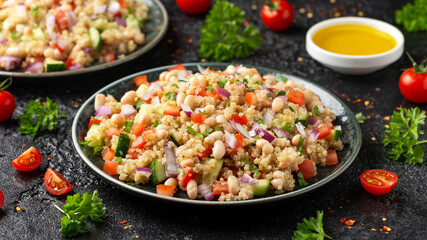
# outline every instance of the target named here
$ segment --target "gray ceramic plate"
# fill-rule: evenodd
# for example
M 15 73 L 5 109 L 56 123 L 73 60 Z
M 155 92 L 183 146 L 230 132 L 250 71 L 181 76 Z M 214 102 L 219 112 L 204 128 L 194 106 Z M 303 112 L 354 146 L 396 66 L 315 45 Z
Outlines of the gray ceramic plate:
M 131 89 L 136 89 L 132 79 L 139 75 L 146 74 L 150 82 L 158 79 L 159 74 L 172 66 L 165 66 L 133 74 L 116 81 L 108 85 L 97 92 L 84 103 L 78 112 L 74 120 L 72 128 L 72 135 L 74 146 L 86 165 L 102 178 L 113 185 L 133 194 L 141 196 L 175 202 L 200 205 L 241 205 L 261 203 L 282 200 L 290 198 L 304 194 L 314 190 L 326 184 L 336 178 L 348 168 L 357 156 L 361 145 L 361 132 L 360 127 L 355 117 L 352 112 L 342 101 L 325 89 L 309 81 L 274 70 L 260 67 L 256 67 L 261 75 L 270 74 L 281 74 L 297 82 L 302 82 L 307 87 L 320 96 L 325 106 L 330 107 L 337 116 L 336 125 L 342 125 L 343 133 L 342 139 L 345 144 L 344 150 L 338 152 L 339 164 L 333 166 L 318 168 L 318 175 L 308 180 L 309 186 L 302 188 L 297 187 L 294 191 L 275 196 L 271 193 L 267 197 L 250 199 L 245 201 L 225 202 L 198 200 L 190 200 L 183 191 L 179 191 L 173 198 L 161 196 L 156 194 L 156 189 L 149 184 L 132 186 L 113 177 L 102 171 L 104 161 L 99 157 L 89 158 L 93 152 L 91 148 L 79 146 L 78 139 L 82 140 L 87 130 L 90 117 L 94 115 L 94 100 L 96 95 L 100 93 L 113 95 L 116 99 L 120 99 L 125 92 Z M 189 64 L 184 64 L 188 69 L 197 72 L 197 64 L 206 67 L 210 67 L 216 70 L 224 70 L 229 63 L 191 63 Z
M 163 38 L 167 30 L 168 24 L 168 15 L 166 10 L 160 0 L 136 0 L 138 1 L 142 1 L 149 6 L 149 13 L 147 21 L 144 24 L 143 32 L 145 35 L 145 43 L 138 47 L 136 51 L 128 55 L 124 58 L 108 63 L 93 62 L 90 66 L 77 70 L 68 70 L 59 72 L 41 73 L 26 73 L 22 70 L 20 71 L 0 71 L 0 76 L 9 76 L 23 78 L 36 78 L 57 77 L 68 76 L 98 71 L 125 63 L 138 57 L 149 51 L 151 49 Z

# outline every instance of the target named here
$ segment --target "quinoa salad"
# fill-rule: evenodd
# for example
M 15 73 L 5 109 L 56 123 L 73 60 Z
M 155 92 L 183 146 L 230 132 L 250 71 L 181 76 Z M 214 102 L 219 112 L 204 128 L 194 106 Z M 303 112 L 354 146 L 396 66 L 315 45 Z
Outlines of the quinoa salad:
M 103 171 L 127 183 L 144 185 L 151 184 L 156 187 L 157 194 L 171 197 L 178 191 L 185 191 L 189 199 L 228 201 L 245 200 L 293 191 L 297 186 L 303 187 L 308 183 L 304 180 L 317 176 L 317 168 L 338 164 L 337 150 L 342 150 L 341 127 L 333 124 L 336 116 L 329 108 L 324 106 L 319 97 L 301 83 L 297 83 L 280 75 L 260 75 L 256 69 L 231 65 L 222 71 L 200 68 L 197 74 L 187 70 L 180 64 L 160 74 L 156 81 L 148 82 L 146 74 L 133 78 L 138 90 L 127 91 L 118 102 L 112 95 L 97 94 L 94 105 L 96 113 L 90 120 L 84 144 L 94 148 L 102 149 L 104 164 Z
M 128 54 L 134 52 L 138 46 L 144 43 L 145 37 L 141 30 L 148 14 L 149 9 L 142 1 L 124 0 L 97 0 L 93 1 L 73 0 L 46 0 L 42 1 L 34 0 L 9 0 L 1 2 L 0 15 L 1 26 L 0 39 L 0 68 L 7 71 L 18 70 L 33 73 L 49 72 L 80 69 L 89 66 L 93 61 L 104 62 L 111 62 L 123 58 Z

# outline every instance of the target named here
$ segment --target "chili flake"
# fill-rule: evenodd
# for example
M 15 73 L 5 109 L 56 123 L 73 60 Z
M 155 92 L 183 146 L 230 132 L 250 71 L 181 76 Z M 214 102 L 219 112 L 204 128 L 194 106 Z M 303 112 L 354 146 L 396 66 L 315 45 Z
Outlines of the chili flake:
M 119 222 L 119 224 L 125 224 L 129 222 L 126 220 Z
M 48 157 L 47 156 L 46 161 L 50 161 L 51 159 L 52 158 Z
M 304 8 L 300 8 L 299 11 L 301 14 L 304 13 L 305 13 L 305 9 Z
M 371 231 L 376 231 L 376 229 L 374 228 L 372 228 Z
M 80 98 L 79 97 L 78 101 L 81 102 L 84 100 Z
M 307 17 L 310 18 L 314 17 L 313 16 L 313 15 L 310 11 L 308 14 L 307 12 Z
M 386 121 L 390 120 L 390 116 L 387 116 L 382 119 Z
M 364 14 L 362 11 L 358 11 L 357 15 L 361 17 L 365 15 Z
M 385 232 L 385 234 L 389 234 L 389 232 Z
M 349 220 L 345 221 L 345 224 L 348 226 L 353 226 L 353 224 L 357 221 L 353 220 Z
M 24 144 L 20 147 L 25 148 L 26 146 L 26 144 Z
M 383 216 L 382 221 L 386 221 L 388 219 L 384 217 Z
M 193 39 L 189 39 L 186 41 L 190 44 L 192 44 L 193 43 Z
M 70 105 L 73 105 L 74 103 L 74 101 L 70 101 Z
M 78 105 L 76 104 L 73 106 L 76 108 L 78 108 Z
M 374 137 L 371 138 L 372 141 L 376 141 L 376 138 Z
M 359 103 L 363 101 L 364 100 L 360 98 L 353 101 L 354 105 L 355 103 Z
M 20 207 L 16 207 L 16 211 L 18 211 L 18 212 L 22 210 Z
M 340 221 L 340 222 L 345 223 L 346 221 L 346 217 L 345 216 L 341 218 Z
M 253 4 L 255 5 L 252 5 L 251 9 L 252 7 L 252 10 L 256 11 L 254 10 L 257 10 L 257 5 Z
M 302 62 L 303 60 L 303 58 L 302 57 L 298 57 L 297 60 L 297 61 Z

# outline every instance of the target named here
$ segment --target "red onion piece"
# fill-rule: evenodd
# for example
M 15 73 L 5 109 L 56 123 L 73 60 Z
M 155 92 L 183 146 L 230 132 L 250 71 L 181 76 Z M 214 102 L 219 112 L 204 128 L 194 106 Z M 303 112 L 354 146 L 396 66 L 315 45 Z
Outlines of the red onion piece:
M 76 14 L 72 11 L 66 11 L 67 16 L 67 20 L 68 28 L 70 32 L 72 31 L 72 27 L 76 24 L 77 20 L 77 18 Z
M 140 173 L 148 178 L 151 176 L 152 172 L 153 171 L 149 168 L 141 167 L 137 167 L 136 170 L 137 173 Z
M 115 19 L 118 25 L 120 25 L 124 27 L 126 27 L 126 22 L 123 18 L 117 17 L 115 18 L 117 19 Z
M 225 89 L 222 88 L 218 86 L 217 85 L 216 89 L 219 95 L 229 98 L 231 96 L 230 92 L 229 92 Z
M 197 65 L 198 71 L 203 74 L 203 73 L 206 69 L 202 67 L 199 65 Z
M 273 95 L 274 93 L 272 89 L 267 87 L 265 83 L 262 84 L 262 89 L 266 90 L 268 93 L 268 94 Z
M 25 3 L 23 2 L 19 2 L 18 5 L 21 6 L 25 6 Z
M 150 90 L 145 93 L 141 96 L 142 100 L 146 101 L 154 95 L 155 91 L 153 90 L 154 89 Z
M 92 54 L 93 53 L 93 49 L 88 47 L 84 47 L 86 48 L 83 48 L 84 52 L 89 53 L 87 54 Z
M 168 146 L 168 143 L 166 143 L 164 148 L 166 160 L 166 176 L 169 177 L 177 177 L 179 173 L 178 170 L 178 166 L 176 162 L 176 158 L 175 149 L 172 148 Z
M 200 192 L 205 199 L 206 200 L 208 201 L 213 199 L 214 197 L 213 193 L 212 192 L 207 186 L 208 185 L 202 184 L 198 186 L 198 192 Z
M 270 143 L 276 138 L 272 135 L 267 131 L 261 127 L 258 123 L 254 123 L 251 128 L 256 134 L 257 135 L 270 142 Z
M 95 9 L 94 14 L 103 14 L 105 11 L 106 13 L 107 7 L 106 5 L 98 5 L 100 6 L 96 6 Z
M 102 106 L 101 105 L 95 113 L 96 116 L 103 115 L 110 115 L 112 112 L 109 106 L 103 105 Z
M 228 148 L 234 149 L 235 149 L 235 148 L 237 144 L 237 140 L 235 136 L 235 135 L 232 134 L 227 131 L 225 131 L 225 143 L 230 147 Z
M 59 48 L 62 48 L 60 49 L 65 50 L 67 47 L 69 43 L 69 41 L 67 40 L 62 39 L 59 37 L 57 37 L 56 40 L 56 42 Z
M 25 68 L 25 72 L 26 71 L 34 73 L 42 73 L 44 69 L 44 66 L 42 62 L 36 62 L 34 63 L 33 63 L 29 65 Z
M 240 180 L 240 181 L 244 183 L 248 183 L 249 185 L 253 185 L 257 183 L 258 181 L 255 179 L 254 179 L 247 174 L 245 173 Z
M 280 98 L 286 103 L 288 101 L 288 97 L 284 95 L 279 96 L 277 97 Z
M 277 135 L 278 138 L 282 138 L 283 135 L 285 139 L 288 139 L 289 137 L 289 133 L 288 133 L 285 131 L 281 129 L 277 128 L 273 128 L 273 132 Z
M 273 115 L 268 111 L 266 111 L 263 115 L 263 121 L 265 125 L 267 125 L 271 124 L 271 123 L 275 116 Z
M 240 133 L 241 134 L 245 137 L 247 138 L 251 138 L 248 132 L 243 126 L 238 123 L 235 122 L 231 120 L 229 122 L 233 129 Z
M 182 109 L 187 116 L 187 117 L 191 117 L 192 111 L 190 107 L 189 106 L 189 105 L 182 103 L 181 104 Z
M 0 56 L 0 67 L 3 68 L 8 71 L 8 70 L 12 70 L 17 68 L 18 67 L 19 67 L 21 60 L 21 58 L 16 56 Z
M 114 15 L 118 13 L 120 10 L 120 4 L 117 2 L 115 1 L 113 2 L 109 5 L 108 10 L 110 12 Z
M 154 106 L 160 105 L 160 101 L 158 96 L 156 96 L 156 97 L 152 99 L 151 104 Z
M 131 115 L 135 113 L 136 113 L 136 112 L 135 108 L 131 105 L 130 104 L 126 104 L 121 106 L 121 110 L 120 115 Z
M 7 42 L 7 39 L 3 38 L 0 40 L 0 44 L 3 45 Z
M 308 119 L 310 120 L 308 121 L 309 125 L 313 125 L 319 120 L 316 118 L 312 118 L 314 117 Z
M 77 70 L 83 68 L 82 65 L 78 64 L 74 64 L 72 65 L 67 69 L 72 70 Z
M 307 137 L 307 136 L 304 129 L 305 129 L 304 125 L 300 122 L 299 122 L 295 124 L 296 127 L 299 132 L 304 138 Z
M 255 137 L 257 135 L 255 131 L 253 130 L 251 130 L 247 133 L 249 133 L 250 137 Z
M 226 78 L 231 77 L 235 78 L 235 73 L 234 73 L 227 75 Z
M 151 83 L 150 88 L 149 86 L 148 90 L 159 89 L 163 91 L 164 90 L 163 86 L 157 83 L 153 83 L 155 82 Z
M 314 130 L 309 134 L 308 139 L 312 141 L 318 140 L 317 139 L 318 137 L 320 132 L 318 130 Z

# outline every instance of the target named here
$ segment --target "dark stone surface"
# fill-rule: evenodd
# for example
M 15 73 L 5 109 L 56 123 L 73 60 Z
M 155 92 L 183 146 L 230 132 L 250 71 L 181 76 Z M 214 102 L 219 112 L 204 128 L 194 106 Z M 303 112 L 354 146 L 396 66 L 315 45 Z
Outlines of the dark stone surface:
M 78 105 L 107 83 L 137 71 L 178 62 L 199 62 L 197 41 L 204 16 L 188 16 L 179 11 L 173 0 L 163 1 L 170 15 L 170 25 L 167 35 L 156 48 L 131 63 L 102 72 L 60 79 L 25 81 L 17 79 L 9 90 L 16 97 L 17 107 L 11 120 L 0 123 L 0 188 L 4 193 L 6 200 L 0 212 L 0 239 L 54 239 L 63 238 L 59 231 L 61 213 L 54 208 L 54 204 L 63 206 L 66 197 L 56 197 L 47 193 L 43 184 L 43 177 L 47 168 L 52 168 L 61 173 L 72 183 L 77 185 L 72 192 L 91 192 L 97 188 L 106 205 L 109 216 L 103 223 L 89 225 L 89 232 L 78 238 L 119 239 L 131 239 L 137 236 L 143 239 L 290 239 L 297 223 L 306 217 L 315 216 L 315 211 L 331 209 L 335 212 L 324 217 L 325 232 L 336 239 L 425 239 L 427 231 L 423 225 L 427 220 L 427 179 L 425 175 L 427 168 L 425 163 L 414 166 L 392 161 L 387 158 L 386 150 L 380 142 L 383 126 L 388 123 L 382 117 L 390 115 L 395 108 L 401 105 L 405 107 L 417 106 L 426 111 L 427 104 L 414 105 L 404 99 L 398 89 L 398 79 L 402 69 L 411 65 L 405 56 L 385 69 L 366 76 L 343 76 L 323 67 L 308 56 L 304 46 L 305 34 L 310 26 L 330 16 L 318 16 L 322 12 L 344 5 L 348 15 L 357 15 L 357 11 L 363 11 L 364 16 L 380 19 L 394 24 L 394 11 L 408 1 L 346 1 L 338 0 L 333 4 L 328 1 L 290 1 L 296 6 L 295 19 L 291 28 L 284 32 L 278 33 L 270 31 L 264 27 L 259 17 L 260 1 L 233 1 L 245 9 L 247 17 L 261 31 L 264 41 L 259 51 L 250 58 L 231 62 L 268 67 L 304 77 L 328 89 L 337 91 L 339 96 L 344 93 L 352 100 L 360 98 L 374 102 L 375 109 L 367 109 L 363 103 L 347 103 L 354 112 L 374 116 L 362 123 L 363 141 L 361 151 L 354 163 L 345 173 L 321 189 L 297 199 L 259 206 L 232 208 L 217 208 L 195 207 L 162 203 L 129 195 L 111 186 L 92 173 L 79 158 L 71 143 L 71 124 L 78 107 L 73 106 L 70 101 Z M 67 114 L 68 118 L 60 120 L 56 131 L 41 134 L 35 138 L 21 135 L 18 131 L 17 118 L 24 110 L 29 100 L 48 97 L 59 103 L 60 113 Z M 394 191 L 384 196 L 373 196 L 362 190 L 358 177 L 362 171 L 374 168 L 385 169 L 395 172 L 399 177 L 399 182 Z M 44 158 L 50 157 L 51 161 L 44 161 L 37 171 L 26 173 L 18 172 L 9 163 L 24 151 L 23 144 L 35 147 L 40 150 Z M 404 32 L 406 49 L 418 60 L 427 55 L 427 34 Z M 340 218 L 345 216 L 357 221 L 352 228 L 345 227 L 339 228 Z M 309 6 L 315 16 L 310 19 L 298 12 L 298 8 Z M 127 220 L 132 227 L 125 231 L 119 221 Z M 389 235 L 379 231 L 384 225 L 392 229 Z M 258 10 L 251 9 L 253 4 L 258 5 Z M 190 38 L 194 40 L 191 44 L 186 41 Z M 177 49 L 182 49 L 182 53 L 176 54 Z M 16 211 L 16 207 L 21 207 L 21 211 Z M 298 56 L 304 60 L 297 61 Z

